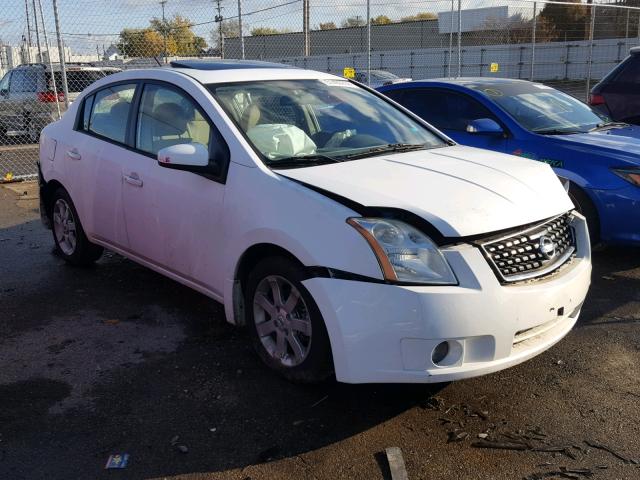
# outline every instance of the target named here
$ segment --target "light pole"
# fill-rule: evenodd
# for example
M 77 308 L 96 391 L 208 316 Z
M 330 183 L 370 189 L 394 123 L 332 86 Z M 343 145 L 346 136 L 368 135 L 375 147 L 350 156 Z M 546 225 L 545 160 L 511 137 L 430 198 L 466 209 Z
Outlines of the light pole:
M 245 46 L 243 33 L 242 22 L 242 10 L 241 1 L 243 0 L 238 0 L 238 26 L 240 39 L 241 51 L 241 57 L 244 61 L 245 57 Z
M 219 48 L 220 58 L 224 59 L 224 47 L 223 24 L 223 17 L 221 13 L 222 8 L 221 5 L 221 0 L 216 0 L 217 6 L 217 14 L 214 21 L 218 23 L 219 41 Z M 241 33 L 242 36 L 242 32 Z
M 33 6 L 34 24 L 36 32 L 36 36 L 38 51 L 38 63 L 41 63 L 43 61 L 42 58 L 41 44 L 40 41 L 38 23 L 37 19 L 36 6 L 35 0 L 33 0 Z

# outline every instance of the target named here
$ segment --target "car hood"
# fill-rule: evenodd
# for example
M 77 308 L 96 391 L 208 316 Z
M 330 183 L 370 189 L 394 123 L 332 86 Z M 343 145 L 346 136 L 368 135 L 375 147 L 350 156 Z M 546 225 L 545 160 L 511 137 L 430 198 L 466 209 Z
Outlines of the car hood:
M 593 153 L 601 152 L 618 160 L 634 163 L 640 165 L 640 127 L 631 126 L 622 128 L 614 128 L 603 131 L 554 136 L 556 140 L 575 149 Z
M 372 157 L 341 163 L 277 171 L 281 175 L 340 196 L 367 207 L 386 207 L 402 209 L 413 213 L 427 220 L 445 237 L 462 237 L 489 233 L 538 221 L 570 210 L 573 206 L 558 179 L 548 165 L 512 156 L 469 147 L 453 146 L 449 147 Z

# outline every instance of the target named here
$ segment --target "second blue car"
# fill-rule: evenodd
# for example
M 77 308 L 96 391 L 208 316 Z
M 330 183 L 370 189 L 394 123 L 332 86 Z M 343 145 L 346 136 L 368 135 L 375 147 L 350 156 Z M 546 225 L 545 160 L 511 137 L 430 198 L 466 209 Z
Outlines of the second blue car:
M 417 81 L 382 87 L 379 90 L 407 108 L 461 144 L 513 154 L 547 163 L 552 166 L 559 176 L 570 181 L 570 195 L 578 210 L 587 217 L 593 242 L 624 245 L 640 245 L 640 127 L 610 121 L 573 97 L 543 84 L 511 79 L 464 78 L 454 79 Z

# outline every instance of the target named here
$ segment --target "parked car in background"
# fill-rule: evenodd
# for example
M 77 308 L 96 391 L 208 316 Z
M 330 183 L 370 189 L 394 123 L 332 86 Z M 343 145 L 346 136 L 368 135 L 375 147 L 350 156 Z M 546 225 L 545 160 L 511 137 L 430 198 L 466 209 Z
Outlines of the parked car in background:
M 439 132 L 384 97 L 353 82 L 329 74 L 255 62 L 173 62 L 173 68 L 126 71 L 100 80 L 84 91 L 62 118 L 43 129 L 40 148 L 41 215 L 50 226 L 60 255 L 73 265 L 95 262 L 104 246 L 221 302 L 229 322 L 247 326 L 254 347 L 264 363 L 292 381 L 322 381 L 333 372 L 343 382 L 442 382 L 489 373 L 523 362 L 550 347 L 568 333 L 577 320 L 590 283 L 590 248 L 585 218 L 575 211 L 560 182 L 547 165 L 454 144 Z
M 411 78 L 402 78 L 390 72 L 382 70 L 371 70 L 369 76 L 366 70 L 356 72 L 355 80 L 364 84 L 368 84 L 372 88 L 376 88 L 387 85 L 404 82 L 411 81 Z
M 589 98 L 589 103 L 593 108 L 614 120 L 640 125 L 640 47 L 630 48 L 630 55 L 620 63 L 596 85 L 592 88 Z
M 640 245 L 640 127 L 610 121 L 573 97 L 547 86 L 522 80 L 475 78 L 464 78 L 453 80 L 426 80 L 385 87 L 381 91 L 462 144 L 508 153 L 550 164 L 560 177 L 569 181 L 569 194 L 578 210 L 587 217 L 592 241 L 613 244 Z
M 47 64 L 29 64 L 19 66 L 8 71 L 0 82 L 0 143 L 6 143 L 11 138 L 26 138 L 33 143 L 37 142 L 41 131 L 44 126 L 58 118 L 58 112 L 63 113 L 66 109 L 64 95 L 62 74 L 59 64 L 55 64 L 52 70 Z M 66 67 L 69 98 L 69 102 L 73 101 L 79 93 L 95 81 L 121 70 L 117 68 L 70 64 Z

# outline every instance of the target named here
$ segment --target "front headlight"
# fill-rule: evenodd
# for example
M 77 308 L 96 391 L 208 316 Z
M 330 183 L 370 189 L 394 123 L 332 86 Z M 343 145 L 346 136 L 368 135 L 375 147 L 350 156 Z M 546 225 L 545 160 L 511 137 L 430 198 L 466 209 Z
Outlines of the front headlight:
M 456 285 L 457 281 L 449 265 L 438 248 L 430 238 L 415 228 L 401 221 L 381 218 L 360 218 L 352 217 L 346 221 L 364 236 L 371 247 L 379 262 L 385 279 L 396 282 L 447 285 Z
M 612 172 L 631 183 L 637 186 L 640 186 L 640 168 L 634 167 L 628 168 L 611 168 Z

